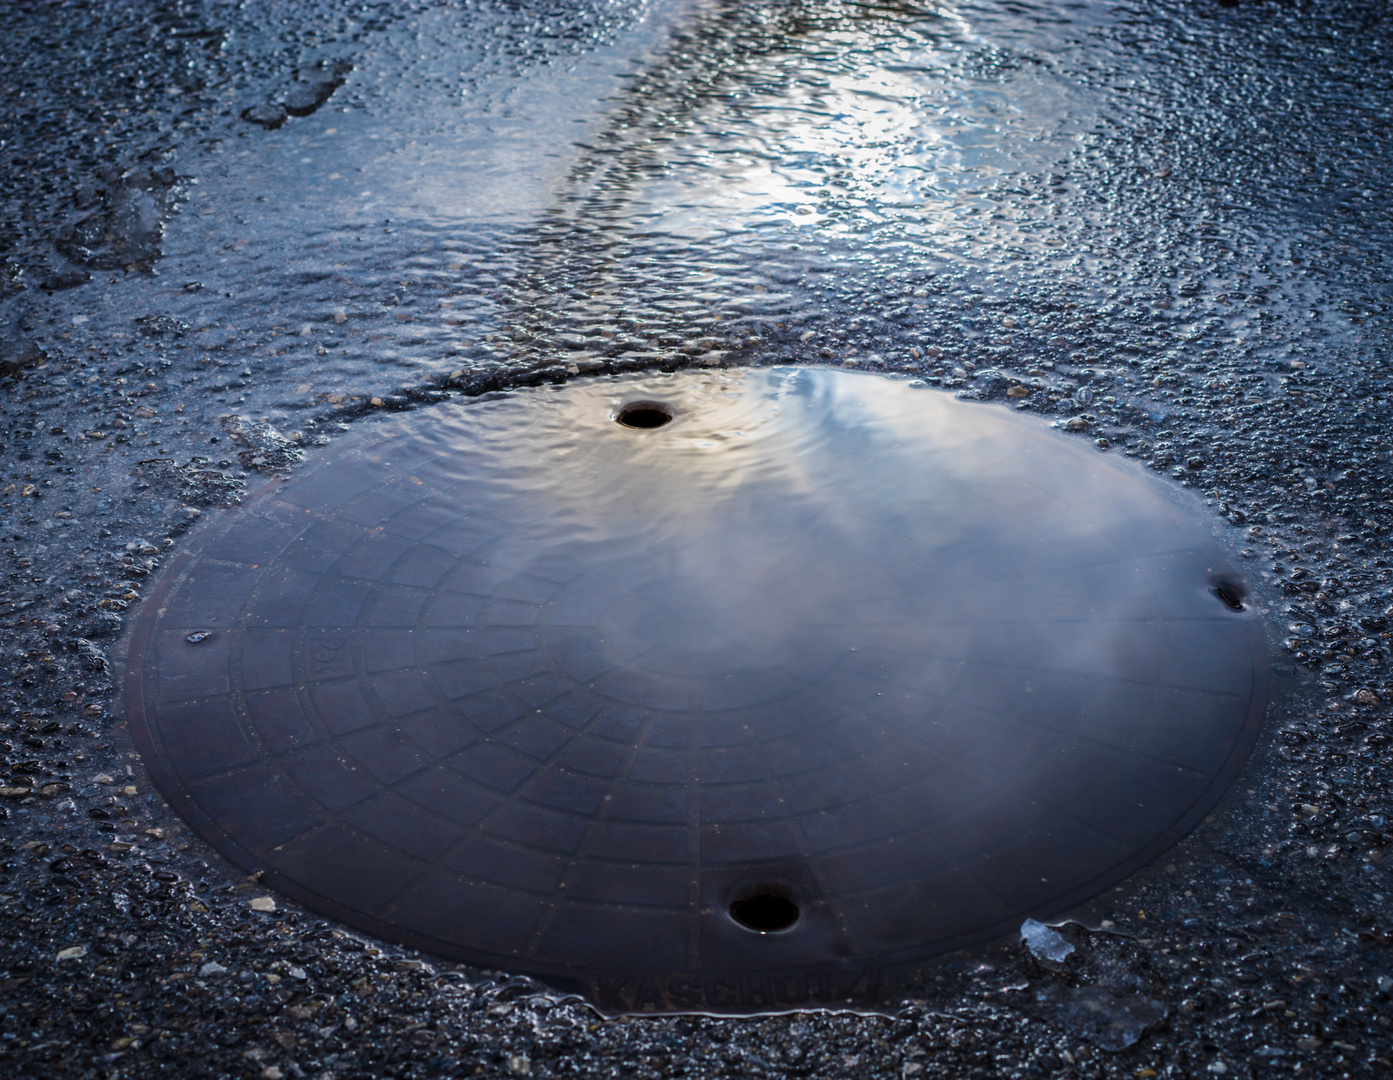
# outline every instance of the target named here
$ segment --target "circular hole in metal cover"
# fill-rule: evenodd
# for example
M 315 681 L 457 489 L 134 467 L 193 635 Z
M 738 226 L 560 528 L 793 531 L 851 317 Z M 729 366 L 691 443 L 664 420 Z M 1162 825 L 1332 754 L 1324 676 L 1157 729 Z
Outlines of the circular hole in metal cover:
M 673 418 L 673 412 L 670 406 L 657 401 L 640 401 L 627 404 L 621 408 L 616 418 L 617 422 L 627 427 L 643 429 L 654 429 L 668 424 Z
M 798 920 L 800 913 L 798 904 L 782 891 L 771 888 L 761 888 L 731 901 L 729 912 L 733 920 L 746 929 L 761 933 L 772 933 L 790 929 Z
M 1234 611 L 1240 611 L 1244 609 L 1245 590 L 1236 581 L 1222 580 L 1215 584 L 1213 591 L 1225 606 Z
M 379 936 L 487 968 L 527 973 L 582 992 L 605 1013 L 676 1011 L 744 1013 L 899 1001 L 907 974 L 932 957 L 1054 915 L 1108 888 L 1173 844 L 1211 810 L 1244 761 L 1267 703 L 1265 627 L 1252 603 L 1233 611 L 1211 590 L 1241 579 L 1213 540 L 1199 501 L 1032 418 L 872 374 L 812 368 L 764 368 L 584 380 L 365 421 L 284 482 L 270 483 L 192 529 L 153 583 L 131 629 L 123 688 L 130 729 L 156 783 L 177 810 L 225 856 L 303 905 Z M 795 931 L 752 939 L 728 909 L 746 883 L 782 881 L 800 909 Z M 657 400 L 683 418 L 660 440 L 635 439 L 611 419 L 626 402 Z

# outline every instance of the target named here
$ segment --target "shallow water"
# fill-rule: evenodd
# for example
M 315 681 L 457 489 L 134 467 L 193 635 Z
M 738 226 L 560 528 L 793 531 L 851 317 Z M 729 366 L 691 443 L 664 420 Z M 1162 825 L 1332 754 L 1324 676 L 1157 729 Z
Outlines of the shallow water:
M 1190 1070 L 1251 1059 L 1340 1072 L 1391 1061 L 1380 951 L 1389 925 L 1387 752 L 1388 467 L 1390 48 L 1382 5 L 1152 2 L 1118 5 L 498 4 L 118 5 L 4 9 L 0 86 L 12 106 L 1 130 L 0 368 L 6 372 L 4 521 L 11 571 L 3 595 L 13 791 L 59 784 L 52 795 L 6 796 L 11 906 L 35 927 L 13 948 L 40 973 L 14 1015 L 43 1014 L 41 936 L 92 936 L 95 914 L 49 927 L 54 878 L 25 842 L 87 848 L 116 822 L 152 827 L 164 805 L 91 780 L 124 768 L 104 660 L 169 537 L 234 495 L 250 471 L 285 469 L 359 414 L 465 392 L 635 367 L 812 361 L 905 372 L 957 393 L 1044 415 L 1071 436 L 1141 460 L 1207 500 L 1267 615 L 1287 695 L 1234 798 L 1161 866 L 1079 917 L 1148 946 L 1092 936 L 1063 973 L 1021 968 L 1013 952 L 965 962 L 903 992 L 979 1018 L 971 1039 L 925 1018 L 913 1038 L 933 1053 L 884 1057 L 887 1071 L 924 1061 L 993 1069 L 998 1031 L 1023 1069 Z M 1017 1005 L 1009 987 L 1059 978 L 1167 1004 L 1169 1029 L 1106 1061 L 1084 1055 L 1067 1009 Z M 296 71 L 321 60 L 354 67 L 319 110 L 267 131 L 240 114 L 294 86 Z M 230 928 L 236 899 L 215 900 L 169 834 L 69 892 L 78 911 L 114 910 L 104 888 L 141 861 L 168 860 Z M 734 1038 L 763 1061 L 789 1061 L 779 1039 L 863 1054 L 862 1035 L 824 1026 L 809 1034 L 749 1031 Z M 184 956 L 202 931 L 171 923 L 164 951 Z M 662 1053 L 704 1063 L 700 1032 Z M 639 1059 L 618 1027 L 604 1053 Z

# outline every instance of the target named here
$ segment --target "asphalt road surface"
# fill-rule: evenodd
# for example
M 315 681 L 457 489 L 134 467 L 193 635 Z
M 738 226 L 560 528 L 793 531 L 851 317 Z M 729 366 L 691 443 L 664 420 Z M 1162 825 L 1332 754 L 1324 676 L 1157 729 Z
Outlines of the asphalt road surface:
M 727 2 L 204 3 L 12 4 L 0 18 L 0 370 L 2 374 L 0 786 L 0 1061 L 12 1076 L 177 1077 L 642 1076 L 1003 1077 L 1367 1076 L 1393 1071 L 1393 798 L 1389 793 L 1390 451 L 1388 413 L 1393 141 L 1393 37 L 1385 5 L 1373 2 L 855 4 Z M 1227 798 L 1186 841 L 1063 923 L 945 957 L 878 1015 L 812 1012 L 754 1019 L 600 1017 L 579 999 L 501 973 L 470 970 L 373 941 L 287 903 L 212 854 L 153 790 L 123 724 L 119 694 L 126 621 L 192 524 L 294 469 L 349 428 L 472 395 L 611 372 L 779 363 L 836 365 L 910 376 L 995 409 L 1034 413 L 1095 452 L 1134 458 L 1200 497 L 1268 623 L 1277 690 L 1259 745 Z

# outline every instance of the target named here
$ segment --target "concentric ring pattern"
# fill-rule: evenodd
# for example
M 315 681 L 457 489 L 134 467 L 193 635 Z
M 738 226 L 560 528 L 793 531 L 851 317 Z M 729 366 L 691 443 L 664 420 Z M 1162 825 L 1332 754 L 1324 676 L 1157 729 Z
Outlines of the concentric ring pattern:
M 159 582 L 133 629 L 125 693 L 132 730 L 155 779 L 176 808 L 224 854 L 306 905 L 391 940 L 582 989 L 602 1010 L 745 1012 L 839 1004 L 873 1007 L 888 973 L 1084 899 L 1167 848 L 1212 806 L 1245 758 L 1266 704 L 1267 654 L 1261 619 L 1215 595 L 1234 576 L 1196 514 L 1150 477 L 1008 413 L 879 376 L 803 367 L 612 378 L 523 391 L 367 422 L 312 464 L 203 526 Z M 798 917 L 786 930 L 758 933 L 731 917 L 733 899 L 777 895 Z M 660 428 L 631 430 L 613 419 L 632 400 L 661 402 L 676 418 Z

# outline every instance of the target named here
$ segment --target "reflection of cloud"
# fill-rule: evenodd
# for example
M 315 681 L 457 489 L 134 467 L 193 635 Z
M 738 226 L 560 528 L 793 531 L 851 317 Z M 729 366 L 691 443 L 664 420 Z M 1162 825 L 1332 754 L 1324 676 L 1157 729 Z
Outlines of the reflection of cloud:
M 1028 96 L 963 76 L 971 57 L 1014 55 L 1001 43 L 987 39 L 960 14 L 949 9 L 897 6 L 830 5 L 787 26 L 772 14 L 769 38 L 781 46 L 738 58 L 720 76 L 727 93 L 712 97 L 706 107 L 712 114 L 678 139 L 665 138 L 664 168 L 633 194 L 634 210 L 647 230 L 692 238 L 772 225 L 854 229 L 883 221 L 883 214 L 912 220 L 917 230 L 948 231 L 954 227 L 951 214 L 964 188 L 991 181 L 1002 172 L 1040 167 L 1058 158 L 1062 148 L 1050 145 L 1074 90 L 1032 68 Z M 996 64 L 994 84 L 1018 76 L 1015 65 Z M 1022 145 L 1037 147 L 1039 162 L 1022 155 Z M 1002 144 L 1009 140 L 1012 160 L 1008 170 Z
M 524 427 L 512 402 L 479 403 L 462 414 L 458 440 L 471 449 L 460 467 L 482 454 L 481 472 L 507 489 L 507 503 L 531 521 L 528 544 L 633 543 L 670 546 L 672 559 L 694 560 L 717 548 L 725 565 L 762 580 L 770 571 L 768 552 L 798 547 L 804 564 L 820 564 L 828 555 L 912 564 L 932 555 L 943 560 L 944 572 L 973 578 L 987 595 L 1001 575 L 1032 580 L 1064 566 L 1077 579 L 1078 565 L 1117 560 L 1117 539 L 1143 522 L 1174 519 L 1174 512 L 1119 473 L 1026 421 L 877 376 L 813 368 L 774 368 L 641 377 L 573 384 L 563 392 L 538 394 Z M 621 403 L 638 398 L 658 399 L 673 405 L 678 419 L 658 430 L 629 430 L 611 420 Z M 1133 601 L 1117 595 L 1094 600 L 1093 617 L 1128 618 Z M 1039 579 L 1040 599 L 1053 589 L 1061 611 L 1069 608 L 1069 582 Z M 744 549 L 729 543 L 727 533 L 743 536 Z M 693 566 L 698 578 L 716 572 Z

